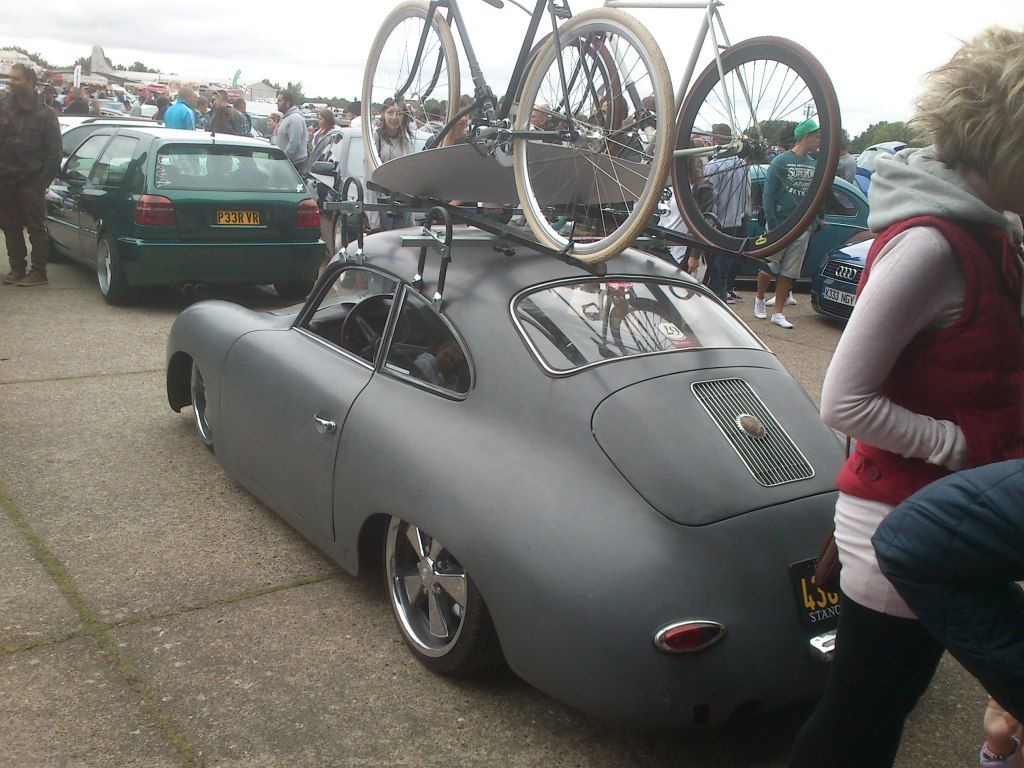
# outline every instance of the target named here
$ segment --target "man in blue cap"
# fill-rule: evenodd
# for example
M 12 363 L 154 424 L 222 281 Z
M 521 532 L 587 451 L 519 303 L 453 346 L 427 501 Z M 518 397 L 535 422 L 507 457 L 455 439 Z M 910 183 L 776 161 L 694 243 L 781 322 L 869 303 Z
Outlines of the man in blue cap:
M 794 128 L 795 145 L 791 149 L 776 156 L 769 165 L 762 200 L 768 230 L 774 229 L 797 209 L 810 185 L 817 164 L 810 154 L 820 147 L 819 125 L 812 119 L 806 119 Z M 812 230 L 808 229 L 785 248 L 768 258 L 778 266 L 774 307 L 770 322 L 786 330 L 793 327 L 782 312 L 795 280 L 799 278 Z M 754 316 L 759 319 L 766 319 L 765 294 L 773 275 L 764 268 L 758 275 L 756 298 L 754 304 Z

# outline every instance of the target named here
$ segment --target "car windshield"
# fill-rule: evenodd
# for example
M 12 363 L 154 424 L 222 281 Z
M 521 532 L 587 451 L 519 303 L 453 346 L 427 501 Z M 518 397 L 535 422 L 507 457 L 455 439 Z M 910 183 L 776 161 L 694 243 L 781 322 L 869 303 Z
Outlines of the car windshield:
M 645 354 L 705 348 L 762 348 L 757 340 L 731 313 L 712 298 L 693 287 L 670 281 L 632 280 L 591 280 L 558 284 L 531 291 L 516 301 L 514 311 L 517 323 L 535 353 L 546 367 L 557 372 L 567 372 L 600 362 Z
M 179 189 L 213 191 L 252 192 L 304 192 L 305 186 L 290 162 L 278 151 L 263 148 L 205 145 L 172 146 L 161 147 L 156 159 L 155 186 L 159 189 Z

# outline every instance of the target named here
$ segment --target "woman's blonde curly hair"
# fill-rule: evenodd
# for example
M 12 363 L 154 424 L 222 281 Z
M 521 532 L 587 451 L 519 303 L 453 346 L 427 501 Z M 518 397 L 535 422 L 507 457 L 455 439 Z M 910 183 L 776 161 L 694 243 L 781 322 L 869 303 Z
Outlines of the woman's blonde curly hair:
M 1021 186 L 1024 167 L 1024 32 L 998 27 L 991 27 L 964 44 L 949 61 L 926 76 L 925 89 L 916 102 L 916 114 L 912 121 L 936 147 L 939 157 L 950 167 L 975 171 L 985 180 L 995 194 L 1004 198 Z

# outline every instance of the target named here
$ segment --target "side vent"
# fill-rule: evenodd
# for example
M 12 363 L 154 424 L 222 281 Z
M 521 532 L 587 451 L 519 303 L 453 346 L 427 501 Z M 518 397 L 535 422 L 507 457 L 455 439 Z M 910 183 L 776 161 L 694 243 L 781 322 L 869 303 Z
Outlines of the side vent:
M 692 383 L 693 393 L 728 441 L 753 477 L 763 486 L 772 487 L 811 478 L 815 475 L 812 467 L 762 401 L 745 381 L 737 378 Z

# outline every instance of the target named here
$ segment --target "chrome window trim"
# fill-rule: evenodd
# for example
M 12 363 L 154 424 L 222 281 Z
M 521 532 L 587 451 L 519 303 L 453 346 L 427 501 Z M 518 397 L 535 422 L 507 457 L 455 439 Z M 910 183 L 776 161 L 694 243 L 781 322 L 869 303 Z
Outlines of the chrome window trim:
M 293 326 L 290 330 L 296 331 L 300 334 L 339 354 L 343 357 L 354 362 L 371 371 L 375 370 L 373 365 L 362 358 L 337 345 L 330 342 L 309 330 L 305 328 Z
M 721 305 L 741 326 L 750 336 L 757 346 L 746 347 L 726 346 L 707 346 L 698 348 L 661 350 L 596 361 L 585 365 L 568 369 L 556 369 L 549 366 L 535 345 L 518 317 L 516 306 L 527 295 L 564 284 L 577 284 L 583 282 L 612 282 L 617 281 L 636 282 L 651 281 L 676 285 L 702 294 L 712 301 L 719 302 L 719 298 L 701 283 L 690 283 L 676 279 L 634 274 L 609 274 L 604 276 L 586 276 L 571 278 L 562 278 L 522 289 L 514 294 L 509 304 L 509 310 L 513 323 L 531 354 L 544 372 L 554 378 L 562 378 L 603 365 L 661 355 L 714 350 L 725 350 L 742 349 L 767 352 L 773 354 L 767 346 L 728 305 Z

